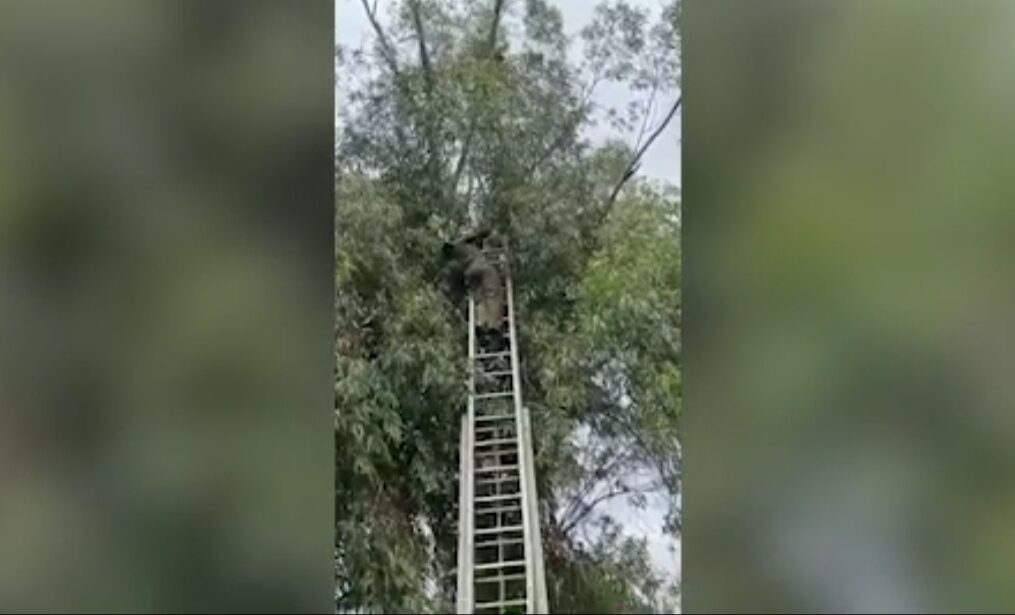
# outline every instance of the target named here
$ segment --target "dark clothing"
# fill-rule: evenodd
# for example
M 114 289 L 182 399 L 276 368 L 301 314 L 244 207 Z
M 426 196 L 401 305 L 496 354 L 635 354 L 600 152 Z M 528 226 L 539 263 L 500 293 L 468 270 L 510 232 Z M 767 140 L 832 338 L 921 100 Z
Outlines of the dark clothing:
M 504 306 L 504 292 L 501 281 L 501 277 L 497 269 L 482 252 L 483 242 L 490 236 L 489 231 L 472 234 L 453 244 L 445 245 L 445 254 L 457 261 L 467 286 L 472 294 L 475 305 L 475 322 L 478 330 L 501 331 Z

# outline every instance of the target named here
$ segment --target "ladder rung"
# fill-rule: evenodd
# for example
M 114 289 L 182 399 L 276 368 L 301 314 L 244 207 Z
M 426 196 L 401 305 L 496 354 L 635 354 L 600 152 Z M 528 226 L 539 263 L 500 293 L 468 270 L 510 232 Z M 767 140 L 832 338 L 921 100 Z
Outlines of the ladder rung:
M 505 547 L 518 544 L 519 545 L 524 544 L 524 538 L 522 537 L 503 539 L 505 538 L 497 539 L 495 536 L 493 540 L 486 540 L 482 542 L 476 542 L 474 546 L 478 549 L 481 548 Z
M 484 353 L 478 354 L 473 357 L 475 359 L 483 359 L 497 357 L 508 356 L 511 354 L 510 351 L 500 351 L 498 352 L 488 353 Z
M 478 400 L 493 399 L 513 396 L 515 391 L 511 391 L 504 391 L 492 393 L 476 394 L 474 395 L 474 399 Z
M 524 544 L 524 539 L 519 537 L 514 539 L 504 539 L 498 540 L 496 539 L 483 542 L 476 542 L 474 546 L 477 549 L 491 549 L 495 548 L 502 549 L 511 546 Z
M 477 413 L 476 416 L 477 419 L 488 418 L 511 417 L 514 415 L 513 412 L 503 413 Z
M 486 449 L 479 451 L 475 451 L 475 461 L 477 465 L 481 465 L 481 460 L 490 459 L 494 459 L 497 464 L 496 459 L 506 456 L 515 455 L 517 454 L 517 449 L 513 447 L 508 448 L 498 448 Z M 514 465 L 516 462 L 507 461 L 506 464 Z
M 503 426 L 499 427 L 477 427 L 474 432 L 477 436 L 480 434 L 497 434 L 503 432 L 508 432 L 504 434 L 512 438 L 516 438 L 515 434 L 509 432 L 511 430 Z
M 477 421 L 489 422 L 490 421 L 507 419 L 514 420 L 515 417 L 513 413 L 508 414 L 486 415 L 479 415 L 474 417 L 474 420 Z
M 482 528 L 473 530 L 475 535 L 494 534 L 504 532 L 523 531 L 523 526 L 519 525 L 517 526 L 506 526 L 490 528 Z
M 527 599 L 516 599 L 515 600 L 497 601 L 493 602 L 475 603 L 475 609 L 500 608 L 515 606 L 527 606 Z
M 494 439 L 482 441 L 474 441 L 474 448 L 497 446 L 505 444 L 510 444 L 515 445 L 519 442 L 517 438 L 505 438 L 501 439 Z
M 473 399 L 477 409 L 486 410 L 497 410 L 498 406 L 503 409 L 503 403 L 510 403 L 510 399 L 514 395 L 513 391 L 498 391 L 498 392 L 478 394 L 473 394 Z M 507 410 L 513 413 L 513 406 Z M 501 400 L 499 404 L 494 400 Z M 482 414 L 489 414 L 486 412 L 479 412 Z
M 482 485 L 500 483 L 511 481 L 519 480 L 521 478 L 518 476 L 509 476 L 501 477 L 495 476 L 492 478 L 475 478 L 475 484 Z
M 485 564 L 475 565 L 474 570 L 480 571 L 501 568 L 525 566 L 526 562 L 525 560 L 517 560 L 513 561 L 496 562 Z
M 492 443 L 497 442 L 501 445 L 506 444 L 501 440 L 509 440 L 514 443 L 518 440 L 515 434 L 509 432 L 505 426 L 496 427 L 484 426 L 478 426 L 474 434 L 488 436 L 492 439 L 474 442 L 475 446 L 480 448 L 488 442 Z M 484 454 L 490 452 L 490 450 L 485 450 Z M 503 438 L 495 439 L 498 436 L 503 436 Z
M 482 393 L 473 393 L 475 401 L 483 401 L 495 399 L 504 399 L 513 396 L 514 392 L 513 390 L 495 390 L 491 391 L 487 391 Z
M 474 511 L 476 515 L 505 514 L 503 513 L 522 513 L 519 502 L 519 506 L 511 507 L 498 507 L 478 509 Z
M 514 452 L 510 453 L 502 453 L 481 455 L 477 455 L 476 458 L 475 465 L 480 467 L 476 467 L 476 474 L 489 474 L 492 472 L 484 468 L 480 473 L 481 464 L 480 460 L 485 461 L 489 460 L 494 463 L 498 463 L 496 458 L 506 455 L 514 455 Z M 496 468 L 502 472 L 518 470 L 518 464 L 519 463 L 505 460 L 505 465 Z
M 475 471 L 476 474 L 483 474 L 500 472 L 519 471 L 519 466 L 513 465 L 506 465 L 502 466 L 493 466 L 476 468 Z
M 475 503 L 488 502 L 501 501 L 511 499 L 520 499 L 521 495 L 519 492 L 515 494 L 503 494 L 491 496 L 483 496 L 474 498 Z
M 478 374 L 482 376 L 493 377 L 501 377 L 514 375 L 512 370 L 501 370 L 497 371 L 487 372 L 479 371 Z
M 522 580 L 526 578 L 525 573 L 519 573 L 517 574 L 490 576 L 474 578 L 474 583 L 486 583 L 507 581 Z

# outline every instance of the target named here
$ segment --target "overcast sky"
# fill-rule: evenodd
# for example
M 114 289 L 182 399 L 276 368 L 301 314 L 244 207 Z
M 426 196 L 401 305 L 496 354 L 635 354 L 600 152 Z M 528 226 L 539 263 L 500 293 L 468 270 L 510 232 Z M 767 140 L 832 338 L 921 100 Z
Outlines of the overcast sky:
M 672 540 L 662 532 L 664 502 L 654 497 L 645 511 L 628 506 L 623 499 L 614 499 L 602 508 L 621 522 L 629 534 L 647 538 L 654 567 L 667 574 L 680 576 L 680 543 Z M 679 186 L 681 182 L 681 148 L 680 143 L 681 109 L 645 154 L 639 174 L 646 177 L 665 181 Z M 335 22 L 336 42 L 343 45 L 357 47 L 373 35 L 360 0 L 336 0 Z M 590 21 L 597 1 L 592 0 L 557 0 L 554 4 L 561 10 L 567 35 L 574 35 Z M 596 102 L 604 106 L 623 107 L 633 98 L 626 88 L 607 83 L 597 91 Z M 663 0 L 629 0 L 629 4 L 647 7 L 655 18 L 658 14 Z M 659 100 L 657 115 L 661 118 L 675 100 L 675 96 L 667 100 Z M 601 126 L 587 135 L 594 140 L 599 140 L 610 134 L 607 128 Z M 379 12 L 384 15 L 385 0 L 378 0 Z M 341 104 L 342 92 L 336 91 L 336 104 Z M 571 52 L 581 52 L 577 43 Z M 635 138 L 631 135 L 627 140 L 632 145 Z

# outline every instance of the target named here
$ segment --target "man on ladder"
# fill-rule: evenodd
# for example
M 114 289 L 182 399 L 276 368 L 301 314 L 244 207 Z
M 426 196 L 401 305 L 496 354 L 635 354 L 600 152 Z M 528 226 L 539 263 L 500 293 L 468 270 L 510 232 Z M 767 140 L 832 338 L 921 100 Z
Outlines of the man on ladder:
M 501 249 L 503 245 L 498 235 L 487 228 L 466 235 L 454 243 L 445 243 L 443 247 L 443 255 L 446 260 L 455 264 L 455 275 L 461 275 L 474 298 L 476 307 L 476 327 L 481 346 L 488 351 L 495 351 L 503 348 L 505 342 L 503 333 L 504 311 L 504 291 L 503 282 L 497 268 L 484 254 L 484 250 Z
M 462 281 L 470 289 L 469 314 L 469 378 L 466 411 L 463 416 L 460 447 L 459 494 L 457 613 L 464 614 L 548 613 L 531 436 L 527 409 L 522 405 L 516 328 L 507 242 L 489 230 L 480 230 L 442 247 L 460 289 Z

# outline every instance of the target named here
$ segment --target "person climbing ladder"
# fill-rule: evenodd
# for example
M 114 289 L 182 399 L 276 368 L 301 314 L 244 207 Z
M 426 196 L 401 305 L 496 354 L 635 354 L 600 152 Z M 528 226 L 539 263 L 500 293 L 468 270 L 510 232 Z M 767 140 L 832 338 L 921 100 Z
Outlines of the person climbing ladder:
M 503 247 L 498 235 L 487 228 L 466 235 L 453 243 L 445 243 L 443 247 L 444 259 L 453 261 L 456 265 L 456 269 L 464 278 L 465 284 L 474 297 L 476 312 L 475 316 L 477 333 L 482 347 L 487 351 L 502 350 L 506 342 L 504 331 L 504 311 L 505 307 L 503 282 L 496 266 L 483 252 Z

